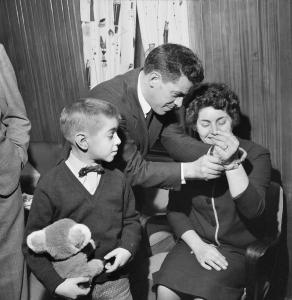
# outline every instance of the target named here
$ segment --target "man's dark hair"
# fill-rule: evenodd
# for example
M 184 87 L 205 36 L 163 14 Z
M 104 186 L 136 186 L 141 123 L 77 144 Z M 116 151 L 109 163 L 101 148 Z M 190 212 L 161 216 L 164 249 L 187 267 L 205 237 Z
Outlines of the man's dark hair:
M 183 75 L 187 77 L 189 81 L 195 84 L 200 83 L 204 78 L 203 66 L 197 55 L 194 54 L 192 50 L 184 46 L 177 44 L 168 43 L 159 46 L 155 48 L 150 52 L 146 58 L 144 66 L 145 75 L 153 71 L 157 71 L 161 74 L 164 81 L 171 81 L 173 82 L 177 80 Z

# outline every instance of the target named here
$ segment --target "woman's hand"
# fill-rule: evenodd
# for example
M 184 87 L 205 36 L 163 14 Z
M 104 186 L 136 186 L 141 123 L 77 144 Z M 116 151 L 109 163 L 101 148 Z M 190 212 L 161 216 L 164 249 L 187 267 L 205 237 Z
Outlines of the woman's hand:
M 239 142 L 237 138 L 231 133 L 233 132 L 227 132 L 217 131 L 214 135 L 213 133 L 212 139 L 214 146 L 213 155 L 217 157 L 219 157 L 223 164 L 228 164 L 234 160 L 238 150 L 239 146 Z
M 192 250 L 191 253 L 195 255 L 198 261 L 202 267 L 208 270 L 214 269 L 218 271 L 227 269 L 228 263 L 226 259 L 217 249 L 214 245 L 205 243 L 201 238 L 196 232 L 195 230 L 191 229 L 184 232 L 181 236 L 181 238 L 190 248 Z
M 205 243 L 206 242 L 201 241 L 196 247 L 194 247 L 192 252 L 194 253 L 198 261 L 202 267 L 208 270 L 214 269 L 218 271 L 227 269 L 228 263 L 226 259 L 217 249 L 214 245 Z

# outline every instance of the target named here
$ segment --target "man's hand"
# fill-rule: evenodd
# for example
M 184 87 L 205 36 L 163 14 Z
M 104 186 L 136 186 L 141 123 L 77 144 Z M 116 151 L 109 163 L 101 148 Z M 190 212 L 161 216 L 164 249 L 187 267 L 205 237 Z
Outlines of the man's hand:
M 185 163 L 182 164 L 184 176 L 185 179 L 199 179 L 208 180 L 217 178 L 221 176 L 221 174 L 224 170 L 223 166 L 222 165 L 221 159 L 217 157 L 209 155 L 204 155 L 197 160 L 193 162 Z
M 78 277 L 76 278 L 69 278 L 67 279 L 56 288 L 55 293 L 58 295 L 68 298 L 73 299 L 77 299 L 78 296 L 86 295 L 90 292 L 90 288 L 82 288 L 77 285 L 81 283 L 89 282 L 89 278 L 85 277 Z
M 105 264 L 106 273 L 110 273 L 115 271 L 116 270 L 120 267 L 124 266 L 130 258 L 131 257 L 131 253 L 127 250 L 123 248 L 120 247 L 113 250 L 106 255 L 104 257 L 105 260 L 109 260 L 113 258 L 114 258 L 114 262 L 112 263 L 109 262 Z
M 213 155 L 219 158 L 220 158 L 222 164 L 228 164 L 235 159 L 239 146 L 239 142 L 237 138 L 231 133 L 233 132 L 226 132 L 218 131 L 214 134 L 213 135 L 212 139 L 214 146 Z

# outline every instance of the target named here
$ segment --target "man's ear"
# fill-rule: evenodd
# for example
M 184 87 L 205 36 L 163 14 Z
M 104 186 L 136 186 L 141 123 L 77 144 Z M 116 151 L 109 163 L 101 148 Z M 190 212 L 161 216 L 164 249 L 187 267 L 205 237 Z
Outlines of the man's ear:
M 78 132 L 77 134 L 76 132 L 75 138 L 75 142 L 76 144 L 81 150 L 86 151 L 88 150 L 88 145 L 87 136 L 86 134 L 82 132 Z
M 162 81 L 162 75 L 157 71 L 151 71 L 149 74 L 148 78 L 149 86 L 152 88 L 157 87 Z

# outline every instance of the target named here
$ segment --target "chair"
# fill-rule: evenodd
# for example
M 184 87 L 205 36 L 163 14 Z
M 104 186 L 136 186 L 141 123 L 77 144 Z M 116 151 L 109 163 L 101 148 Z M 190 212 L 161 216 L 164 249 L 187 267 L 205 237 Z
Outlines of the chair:
M 271 290 L 273 279 L 275 278 L 277 269 L 278 255 L 280 247 L 280 239 L 282 226 L 283 206 L 283 191 L 281 186 L 272 181 L 266 195 L 266 206 L 262 221 L 265 229 L 265 236 L 251 244 L 247 249 L 246 253 L 247 273 L 247 285 L 245 291 L 245 300 L 262 300 L 267 299 L 270 290 Z
M 263 300 L 268 299 L 269 293 L 272 287 L 273 281 L 276 275 L 282 225 L 283 205 L 283 191 L 280 185 L 272 181 L 266 195 L 266 207 L 263 216 L 258 220 L 264 233 L 261 238 L 249 245 L 246 251 L 247 281 L 241 300 Z M 171 249 L 175 243 L 174 239 L 165 214 L 160 214 L 149 217 L 144 223 L 144 233 L 148 236 L 149 246 L 150 263 L 149 270 L 150 270 L 148 278 L 152 282 L 152 274 L 159 269 L 166 255 Z
M 20 180 L 22 191 L 29 194 L 33 194 L 38 181 L 41 175 L 46 172 L 60 161 L 62 157 L 63 149 L 62 145 L 57 143 L 49 142 L 30 142 L 28 150 L 28 161 L 21 173 L 21 180 Z

